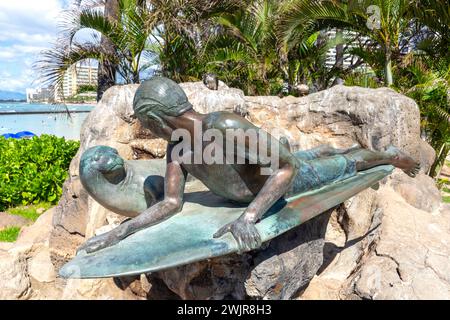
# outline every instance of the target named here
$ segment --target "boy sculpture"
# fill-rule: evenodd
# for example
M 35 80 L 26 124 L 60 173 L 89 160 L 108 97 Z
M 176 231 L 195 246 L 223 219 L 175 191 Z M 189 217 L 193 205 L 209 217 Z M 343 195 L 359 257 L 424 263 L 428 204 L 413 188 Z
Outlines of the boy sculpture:
M 164 182 L 164 198 L 134 218 L 123 223 L 111 231 L 88 240 L 80 249 L 92 252 L 114 244 L 140 230 L 158 223 L 181 211 L 183 204 L 184 187 L 188 173 L 200 180 L 215 194 L 230 200 L 248 205 L 239 218 L 217 230 L 213 237 L 220 237 L 229 232 L 234 236 L 242 252 L 257 248 L 262 244 L 255 223 L 280 199 L 287 195 L 300 193 L 354 176 L 357 172 L 381 165 L 389 164 L 399 168 L 412 177 L 418 173 L 419 166 L 413 159 L 393 146 L 383 151 L 373 151 L 355 147 L 347 149 L 337 149 L 326 145 L 311 150 L 292 153 L 286 141 L 280 142 L 239 115 L 227 112 L 214 112 L 207 114 L 201 114 L 195 111 L 180 86 L 167 78 L 156 77 L 142 83 L 135 94 L 133 105 L 135 114 L 143 126 L 149 129 L 156 135 L 168 141 L 166 172 Z M 215 150 L 211 154 L 215 161 L 211 161 L 204 156 L 209 150 Z M 208 133 L 216 139 L 200 139 Z M 246 133 L 254 133 L 253 138 Z

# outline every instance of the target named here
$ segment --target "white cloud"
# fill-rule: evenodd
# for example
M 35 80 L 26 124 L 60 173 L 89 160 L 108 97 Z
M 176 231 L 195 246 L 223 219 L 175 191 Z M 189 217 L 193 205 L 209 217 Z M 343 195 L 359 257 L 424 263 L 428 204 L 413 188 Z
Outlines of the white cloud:
M 69 0 L 0 0 L 0 90 L 25 91 L 25 88 L 32 86 L 41 86 L 36 80 L 39 72 L 33 69 L 33 64 L 38 58 L 41 51 L 52 47 L 57 38 L 61 21 L 61 11 L 69 6 Z M 93 30 L 83 30 L 76 34 L 76 40 L 81 41 L 86 41 L 92 39 Z
M 34 62 L 34 58 L 29 56 L 24 55 L 22 56 L 14 55 L 14 59 L 18 62 L 8 63 L 1 63 L 2 58 L 0 53 L 0 90 L 15 91 L 24 91 L 26 87 L 33 85 L 36 79 L 36 71 L 32 67 Z M 13 51 L 8 51 L 8 53 L 13 53 Z
M 13 75 L 9 72 L 5 71 L 0 72 L 0 89 L 8 91 L 21 91 L 25 88 L 29 86 L 33 83 L 33 78 L 34 72 L 29 68 L 25 68 L 17 75 Z
M 57 26 L 58 16 L 62 8 L 61 2 L 58 0 L 18 0 L 14 1 L 8 0 L 0 0 L 0 11 L 2 14 L 0 17 L 0 28 L 3 30 L 8 30 L 11 37 L 14 37 L 15 32 L 20 32 L 32 35 L 39 34 L 45 34 L 53 32 L 52 30 Z
M 0 90 L 24 91 L 27 86 L 32 85 L 33 81 L 36 77 L 36 71 L 32 69 L 32 65 L 41 51 L 52 46 L 52 42 L 56 39 L 60 14 L 63 7 L 63 1 L 59 0 L 0 0 Z
M 3 47 L 0 52 L 0 59 L 8 60 L 11 61 L 18 60 L 22 60 L 24 56 L 28 57 L 31 54 L 37 54 L 48 47 L 44 46 L 22 45 L 15 44 L 7 47 Z

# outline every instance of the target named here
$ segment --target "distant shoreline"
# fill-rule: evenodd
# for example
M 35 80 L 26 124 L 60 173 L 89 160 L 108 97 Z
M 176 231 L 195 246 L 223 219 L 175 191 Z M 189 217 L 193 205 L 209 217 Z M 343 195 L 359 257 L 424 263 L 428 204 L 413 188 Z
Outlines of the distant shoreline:
M 28 101 L 26 100 L 19 100 L 11 99 L 8 99 L 4 100 L 0 100 L 0 103 L 25 103 Z
M 56 114 L 79 113 L 88 113 L 94 109 L 97 103 L 93 104 L 67 104 L 63 105 L 53 104 L 23 104 L 9 104 L 11 105 L 6 104 L 6 108 L 2 108 L 2 105 L 0 104 L 0 116 L 14 115 L 47 114 Z
M 64 103 L 60 102 L 56 103 L 36 102 L 28 103 L 30 105 L 38 104 L 39 105 L 50 105 L 48 106 L 55 105 L 65 105 L 70 106 L 89 105 L 95 106 L 99 103 L 96 101 L 91 101 L 93 102 L 86 101 L 88 102 L 83 102 L 75 103 L 77 102 Z M 0 103 L 27 103 L 27 101 L 25 100 L 0 100 Z
M 51 111 L 53 110 L 50 110 L 46 111 L 23 111 L 15 112 L 17 111 L 12 112 L 8 112 L 0 111 L 0 115 L 15 115 L 34 114 L 55 114 L 74 113 L 88 113 L 92 111 L 90 110 L 69 110 L 69 112 L 68 112 L 65 110 L 57 110 Z

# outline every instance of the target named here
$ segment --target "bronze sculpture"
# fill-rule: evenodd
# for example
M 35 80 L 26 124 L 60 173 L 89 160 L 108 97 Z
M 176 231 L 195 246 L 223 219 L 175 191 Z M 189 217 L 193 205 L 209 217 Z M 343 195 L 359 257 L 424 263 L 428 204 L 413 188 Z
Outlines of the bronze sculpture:
M 216 74 L 209 73 L 205 73 L 207 74 L 204 74 L 202 79 L 204 84 L 208 89 L 213 90 L 218 90 L 219 84 L 219 80 Z
M 213 237 L 220 237 L 229 232 L 233 235 L 242 251 L 258 248 L 262 243 L 255 225 L 263 215 L 282 197 L 319 188 L 325 185 L 348 179 L 357 173 L 377 166 L 392 165 L 405 171 L 409 175 L 414 177 L 420 167 L 409 156 L 392 146 L 384 151 L 374 151 L 358 148 L 340 149 L 324 146 L 312 150 L 293 153 L 286 146 L 249 122 L 244 118 L 232 113 L 220 112 L 201 114 L 193 110 L 185 94 L 179 85 L 166 78 L 156 77 L 141 84 L 135 95 L 134 106 L 135 114 L 142 124 L 158 136 L 169 141 L 167 153 L 167 164 L 165 176 L 165 190 L 164 199 L 144 211 L 138 216 L 124 223 L 108 233 L 90 239 L 80 249 L 90 253 L 112 245 L 138 231 L 159 223 L 182 210 L 185 181 L 188 173 L 200 180 L 215 194 L 238 203 L 244 203 L 248 205 L 240 217 L 217 230 Z M 172 152 L 183 140 L 172 141 L 172 134 L 178 129 L 183 129 L 195 138 L 195 126 L 200 126 L 202 133 L 208 130 L 216 130 L 226 136 L 226 130 L 254 130 L 258 138 L 262 136 L 270 137 L 262 142 L 256 138 L 257 150 L 264 149 L 266 157 L 254 152 L 251 139 L 245 139 L 243 146 L 234 148 L 234 163 L 208 164 L 204 161 L 195 163 L 196 152 L 204 152 L 206 148 L 213 146 L 224 151 L 223 156 L 227 155 L 226 145 L 230 140 L 202 142 L 200 151 L 196 150 L 193 142 L 174 160 Z M 263 169 L 271 166 L 270 157 L 278 158 L 278 165 L 270 175 L 260 173 Z M 238 158 L 244 159 L 245 163 L 238 163 Z M 277 154 L 272 154 L 272 146 L 276 150 Z
M 79 170 L 80 180 L 84 188 L 89 194 L 93 198 L 104 207 L 118 214 L 132 218 L 138 215 L 149 207 L 162 199 L 164 195 L 164 180 L 159 173 L 165 170 L 165 161 L 161 159 L 155 162 L 131 160 L 127 161 L 120 157 L 116 149 L 106 146 L 95 146 L 86 150 L 81 156 L 80 161 Z

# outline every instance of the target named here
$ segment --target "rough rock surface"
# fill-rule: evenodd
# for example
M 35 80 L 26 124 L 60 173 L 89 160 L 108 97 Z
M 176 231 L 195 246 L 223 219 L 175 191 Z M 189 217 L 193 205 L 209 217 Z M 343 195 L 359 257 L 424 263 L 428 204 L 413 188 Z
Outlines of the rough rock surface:
M 0 299 L 31 299 L 58 298 L 58 290 L 54 285 L 56 273 L 53 265 L 50 260 L 49 245 L 50 232 L 52 229 L 52 217 L 55 210 L 51 209 L 41 215 L 33 225 L 27 227 L 23 227 L 16 242 L 11 246 L 0 248 Z
M 27 274 L 26 258 L 23 255 L 10 253 L 8 251 L 0 250 L 0 299 L 19 299 L 28 297 L 30 286 L 30 280 Z
M 392 183 L 393 189 L 402 196 L 407 203 L 414 207 L 428 212 L 432 212 L 438 209 L 441 204 L 441 194 L 437 188 L 431 188 L 429 187 L 435 183 L 431 177 L 424 175 L 417 176 L 414 180 L 404 174 L 396 173 Z
M 360 211 L 361 208 L 352 208 L 352 204 L 342 212 L 336 214 L 341 216 L 341 224 L 329 224 L 325 239 L 326 245 L 330 249 L 325 251 L 327 261 L 302 295 L 301 299 L 446 299 L 450 299 L 449 265 L 450 223 L 450 209 L 442 205 L 431 212 L 415 208 L 392 187 L 398 184 L 398 175 L 406 177 L 397 169 L 395 174 L 388 178 L 387 184 L 383 186 L 376 192 L 366 190 L 350 200 L 353 204 L 359 198 L 364 198 L 364 204 L 369 210 Z M 423 183 L 421 187 L 430 190 L 437 191 L 435 184 L 424 176 L 418 176 Z M 364 228 L 355 228 L 356 224 L 352 223 L 356 218 L 365 224 Z M 417 188 L 417 182 L 409 177 L 410 185 Z
M 203 113 L 208 113 L 218 111 L 227 111 L 231 112 L 239 110 L 240 111 L 245 112 L 245 107 L 246 103 L 244 94 L 242 90 L 228 87 L 222 82 L 220 80 L 218 90 L 210 90 L 201 82 L 182 83 L 181 86 L 186 93 L 189 100 L 197 111 Z
M 385 187 L 379 194 L 377 205 L 384 213 L 375 248 L 369 252 L 361 268 L 350 282 L 350 288 L 353 294 L 364 299 L 450 299 L 450 233 L 450 212 L 440 211 L 433 214 L 417 209 L 405 203 L 401 196 Z
M 21 227 L 27 225 L 30 221 L 27 219 L 23 217 L 16 215 L 12 215 L 5 212 L 0 212 L 0 230 L 7 228 L 16 226 L 17 227 Z
M 242 255 L 232 255 L 141 276 L 93 280 L 62 280 L 55 275 L 59 267 L 74 255 L 77 247 L 89 237 L 113 227 L 123 219 L 100 206 L 84 192 L 78 178 L 79 154 L 91 146 L 101 144 L 112 146 L 126 159 L 144 159 L 164 156 L 165 144 L 139 125 L 132 113 L 132 101 L 136 85 L 114 87 L 106 92 L 101 102 L 86 120 L 82 130 L 80 152 L 71 162 L 70 175 L 64 186 L 63 197 L 54 211 L 45 213 L 36 224 L 24 229 L 15 245 L 0 244 L 0 280 L 0 293 L 10 298 L 117 299 L 219 299 L 228 298 L 277 299 L 332 299 L 449 298 L 450 206 L 441 205 L 433 180 L 422 174 L 413 180 L 399 170 L 382 182 L 379 190 L 367 189 L 334 209 L 273 240 L 262 249 Z M 336 147 L 347 147 L 358 141 L 364 147 L 380 149 L 392 143 L 410 153 L 422 166 L 422 172 L 427 171 L 434 158 L 434 150 L 420 139 L 418 107 L 413 101 L 388 89 L 368 89 L 337 86 L 325 91 L 299 98 L 247 97 L 239 90 L 229 88 L 221 84 L 218 91 L 210 91 L 200 82 L 181 84 L 195 109 L 204 112 L 232 110 L 245 116 L 251 121 L 278 136 L 286 136 L 294 149 L 310 148 L 326 142 Z
M 324 143 L 330 144 L 336 147 L 347 147 L 357 142 L 363 147 L 371 149 L 380 150 L 392 144 L 407 152 L 421 163 L 421 171 L 426 173 L 434 160 L 435 154 L 433 149 L 420 138 L 420 114 L 415 101 L 386 88 L 370 89 L 355 87 L 336 86 L 329 89 L 300 98 L 288 97 L 283 98 L 275 97 L 245 97 L 247 114 L 249 120 L 276 136 L 284 135 L 290 142 L 292 149 L 308 149 Z

